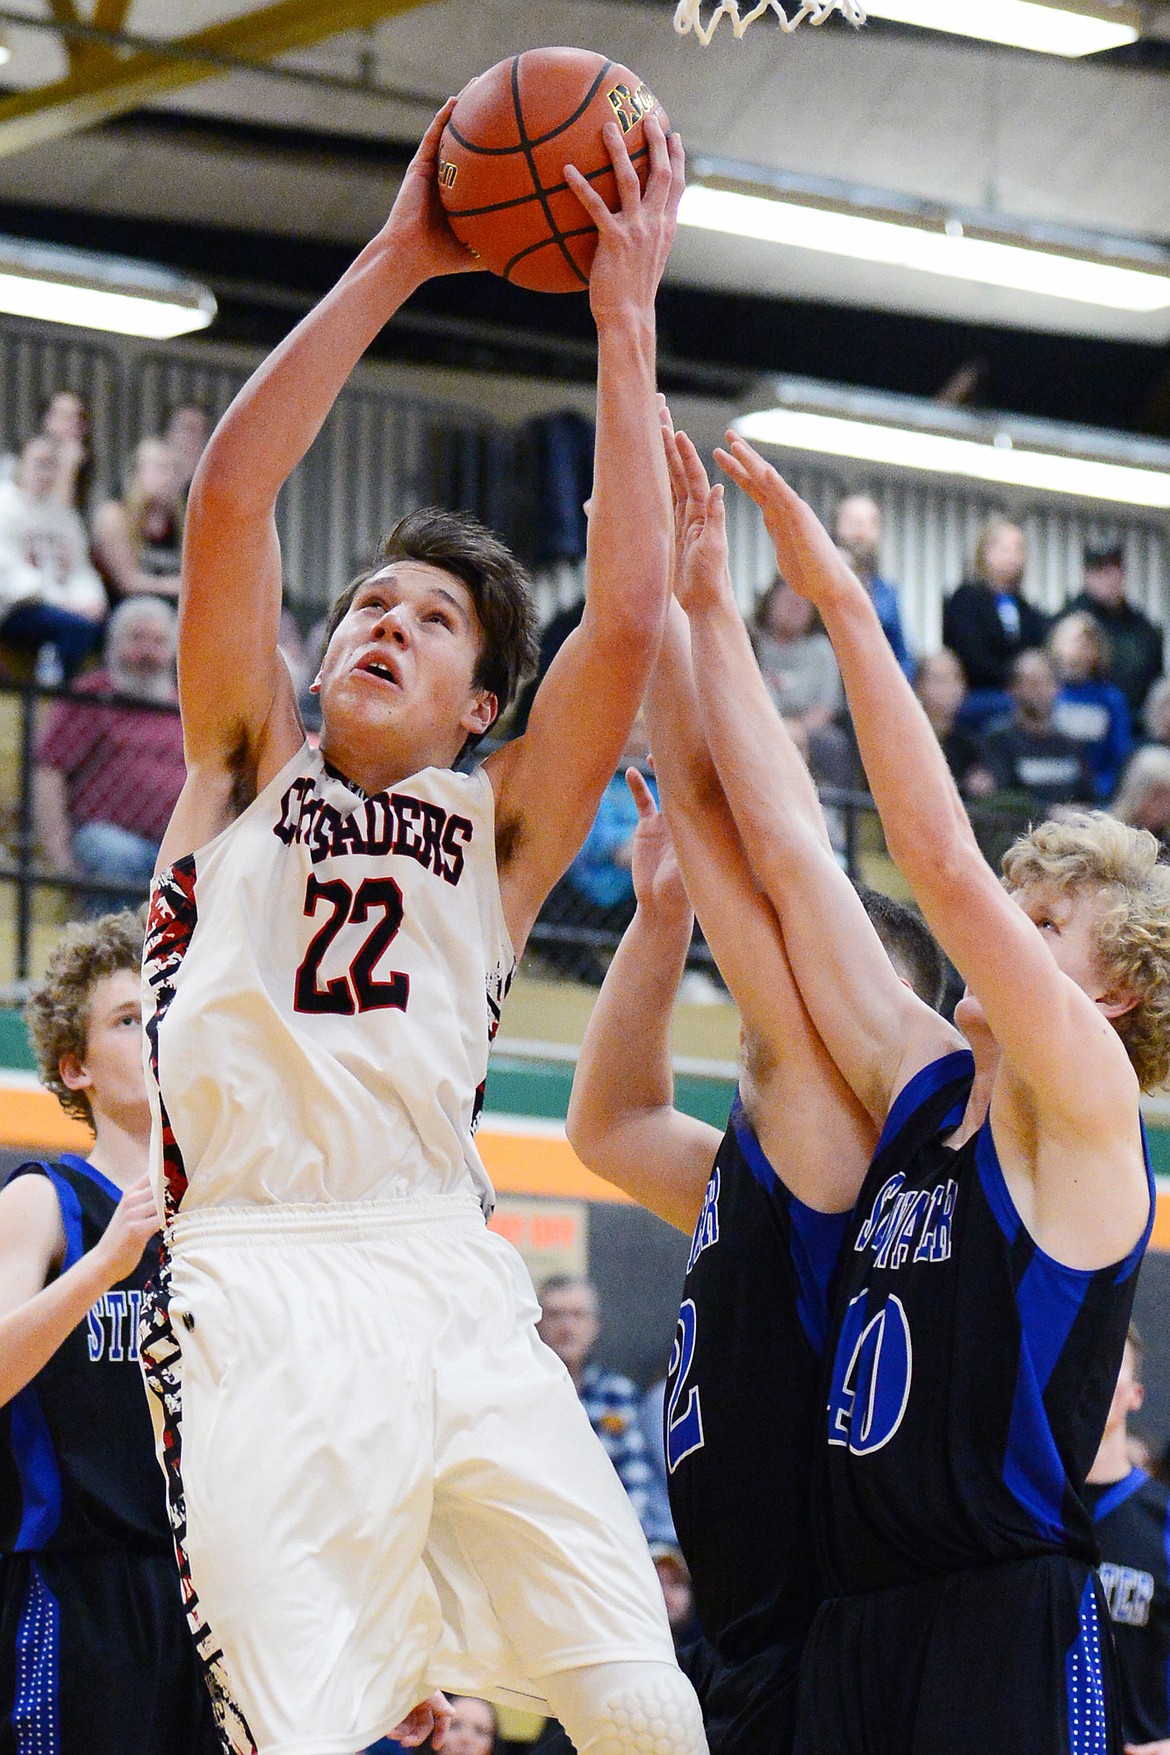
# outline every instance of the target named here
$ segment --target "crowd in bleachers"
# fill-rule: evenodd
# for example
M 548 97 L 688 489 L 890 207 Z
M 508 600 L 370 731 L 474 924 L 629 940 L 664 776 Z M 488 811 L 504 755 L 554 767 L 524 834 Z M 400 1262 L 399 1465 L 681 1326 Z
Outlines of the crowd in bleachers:
M 841 502 L 835 529 L 837 544 L 872 594 L 886 635 L 914 684 L 960 790 L 969 803 L 1026 819 L 1070 804 L 1103 806 L 1164 836 L 1170 820 L 1170 688 L 1163 680 L 1163 632 L 1127 595 L 1124 549 L 1111 542 L 1084 550 L 1083 587 L 1052 616 L 1025 598 L 1026 538 L 1022 527 L 1001 516 L 987 522 L 975 546 L 970 573 L 942 605 L 942 644 L 914 659 L 902 631 L 896 587 L 876 571 L 882 532 L 880 509 L 870 497 L 856 494 Z M 808 607 L 778 578 L 764 594 L 753 620 L 753 639 L 771 696 L 795 735 L 819 784 L 862 786 L 831 646 Z
M 100 880 L 108 887 L 81 905 L 98 908 L 143 894 L 183 773 L 174 676 L 177 596 L 185 496 L 210 428 L 206 410 L 182 403 L 127 458 L 120 498 L 94 496 L 88 409 L 74 390 L 61 390 L 44 400 L 36 427 L 16 453 L 0 458 L 0 674 L 70 690 L 40 717 L 36 745 L 32 818 L 41 858 L 55 875 Z M 883 629 L 918 694 L 965 800 L 1002 823 L 1073 804 L 1101 804 L 1170 842 L 1170 681 L 1163 679 L 1163 631 L 1129 600 L 1122 545 L 1108 542 L 1085 550 L 1082 589 L 1051 617 L 1023 594 L 1027 550 L 1024 529 L 1004 516 L 990 519 L 975 545 L 969 574 L 943 602 L 940 647 L 914 655 L 902 624 L 898 583 L 881 574 L 882 514 L 871 495 L 854 492 L 840 501 L 834 521 L 835 540 L 873 597 Z M 776 577 L 750 614 L 751 635 L 766 683 L 820 786 L 845 792 L 864 788 L 835 658 L 811 606 Z M 629 849 L 635 819 L 620 776 L 604 801 L 594 832 L 547 906 L 539 955 L 558 972 L 597 982 L 610 946 L 633 912 Z M 287 613 L 282 640 L 312 730 L 314 635 L 304 644 Z M 544 669 L 581 613 L 576 603 L 550 620 L 540 658 Z M 829 827 L 843 859 L 848 841 L 841 811 L 828 806 Z M 645 750 L 631 746 L 627 759 L 644 766 Z M 510 730 L 521 730 L 530 689 Z

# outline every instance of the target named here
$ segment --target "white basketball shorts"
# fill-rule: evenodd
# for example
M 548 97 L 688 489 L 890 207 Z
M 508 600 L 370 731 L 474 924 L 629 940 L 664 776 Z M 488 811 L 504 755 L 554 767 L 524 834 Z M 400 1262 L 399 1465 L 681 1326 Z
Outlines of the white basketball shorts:
M 463 1195 L 354 1205 L 216 1209 L 180 1216 L 171 1231 L 169 1274 L 144 1322 L 144 1370 L 153 1391 L 187 1604 L 224 1729 L 232 1747 L 268 1755 L 350 1755 L 385 1733 L 436 1686 L 497 1699 L 540 1696 L 537 1678 L 585 1665 L 625 1660 L 675 1661 L 660 1589 L 637 1519 L 559 1360 L 537 1339 L 532 1285 L 515 1250 L 486 1230 L 477 1201 Z

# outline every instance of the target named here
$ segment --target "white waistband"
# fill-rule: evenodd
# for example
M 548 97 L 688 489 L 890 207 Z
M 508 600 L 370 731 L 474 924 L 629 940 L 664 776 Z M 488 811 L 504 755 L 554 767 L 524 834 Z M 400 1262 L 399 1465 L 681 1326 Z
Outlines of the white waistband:
M 484 1218 L 479 1201 L 473 1194 L 462 1192 L 443 1195 L 415 1196 L 364 1202 L 308 1203 L 209 1207 L 180 1212 L 167 1229 L 166 1242 L 172 1252 L 209 1242 L 225 1246 L 244 1244 L 311 1244 L 319 1242 L 360 1242 L 412 1227 L 456 1224 L 463 1228 L 483 1228 Z

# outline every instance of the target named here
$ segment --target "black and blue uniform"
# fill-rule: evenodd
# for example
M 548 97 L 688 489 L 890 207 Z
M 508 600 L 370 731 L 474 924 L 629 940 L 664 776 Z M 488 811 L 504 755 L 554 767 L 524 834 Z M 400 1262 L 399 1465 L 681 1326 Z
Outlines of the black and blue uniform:
M 217 1755 L 221 1747 L 185 1615 L 148 1405 L 138 1360 L 138 1317 L 142 1291 L 156 1259 L 153 1245 L 133 1273 L 102 1296 L 37 1375 L 0 1412 L 0 1755 Z M 71 1154 L 54 1163 L 27 1163 L 13 1173 L 47 1176 L 58 1196 L 66 1241 L 62 1272 L 96 1244 L 113 1216 L 121 1191 L 92 1166 Z
M 1092 1517 L 1101 1553 L 1100 1573 L 1114 1638 L 1125 1740 L 1138 1745 L 1170 1738 L 1170 1488 L 1135 1467 L 1121 1481 L 1086 1487 L 1084 1496 Z
M 1122 1263 L 1097 1271 L 1077 1271 L 1048 1258 L 1025 1231 L 1005 1183 L 989 1121 L 957 1150 L 944 1144 L 963 1116 L 975 1072 L 972 1056 L 960 1051 L 927 1066 L 908 1083 L 892 1107 L 859 1200 L 836 1291 L 828 1386 L 827 1427 L 817 1468 L 816 1501 L 827 1596 L 806 1647 L 797 1748 L 804 1755 L 984 1755 L 993 1748 L 1047 1755 L 1105 1755 L 1121 1747 L 1104 1595 L 1096 1571 L 1096 1540 L 1082 1491 L 1103 1432 L 1123 1352 L 1144 1238 Z
M 800 1653 L 819 1600 L 810 1505 L 811 1476 L 822 1403 L 820 1389 L 828 1316 L 828 1293 L 851 1215 L 823 1215 L 797 1200 L 768 1161 L 737 1096 L 712 1171 L 691 1247 L 664 1405 L 665 1442 L 671 1509 L 681 1548 L 691 1570 L 703 1646 L 682 1660 L 701 1698 L 712 1755 L 780 1755 L 791 1746 Z

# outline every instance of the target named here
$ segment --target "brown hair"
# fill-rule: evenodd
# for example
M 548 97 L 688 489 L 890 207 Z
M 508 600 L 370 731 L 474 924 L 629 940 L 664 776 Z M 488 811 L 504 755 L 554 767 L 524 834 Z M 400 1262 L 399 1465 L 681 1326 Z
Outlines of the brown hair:
M 382 543 L 375 564 L 359 575 L 332 604 L 325 630 L 326 649 L 361 586 L 396 562 L 412 561 L 433 566 L 456 576 L 468 588 L 482 633 L 482 644 L 473 679 L 474 686 L 496 696 L 498 716 L 506 710 L 526 676 L 535 668 L 538 649 L 537 616 L 526 571 L 499 538 L 470 515 L 426 507 L 404 517 Z
M 49 959 L 44 979 L 30 991 L 25 1010 L 26 1025 L 37 1060 L 39 1077 L 69 1115 L 93 1126 L 92 1108 L 84 1092 L 71 1090 L 60 1077 L 60 1060 L 69 1053 L 83 1059 L 86 1051 L 92 996 L 98 982 L 125 970 L 137 971 L 142 959 L 144 924 L 141 911 L 126 910 L 67 927 Z
M 1159 843 L 1151 833 L 1124 825 L 1101 811 L 1069 811 L 1061 821 L 1046 820 L 1016 841 L 1003 858 L 1004 879 L 1012 890 L 1034 883 L 1050 884 L 1064 894 L 1091 893 L 1100 895 L 1101 911 L 1095 934 L 1097 950 L 1109 982 L 1136 999 L 1133 1008 L 1112 1020 L 1144 1091 L 1164 1085 L 1170 1069 L 1170 866 L 1158 864 Z
M 936 1011 L 941 1007 L 946 985 L 946 963 L 942 952 L 926 924 L 917 910 L 871 887 L 858 883 L 855 887 L 868 917 L 897 973 L 908 981 L 915 995 Z

